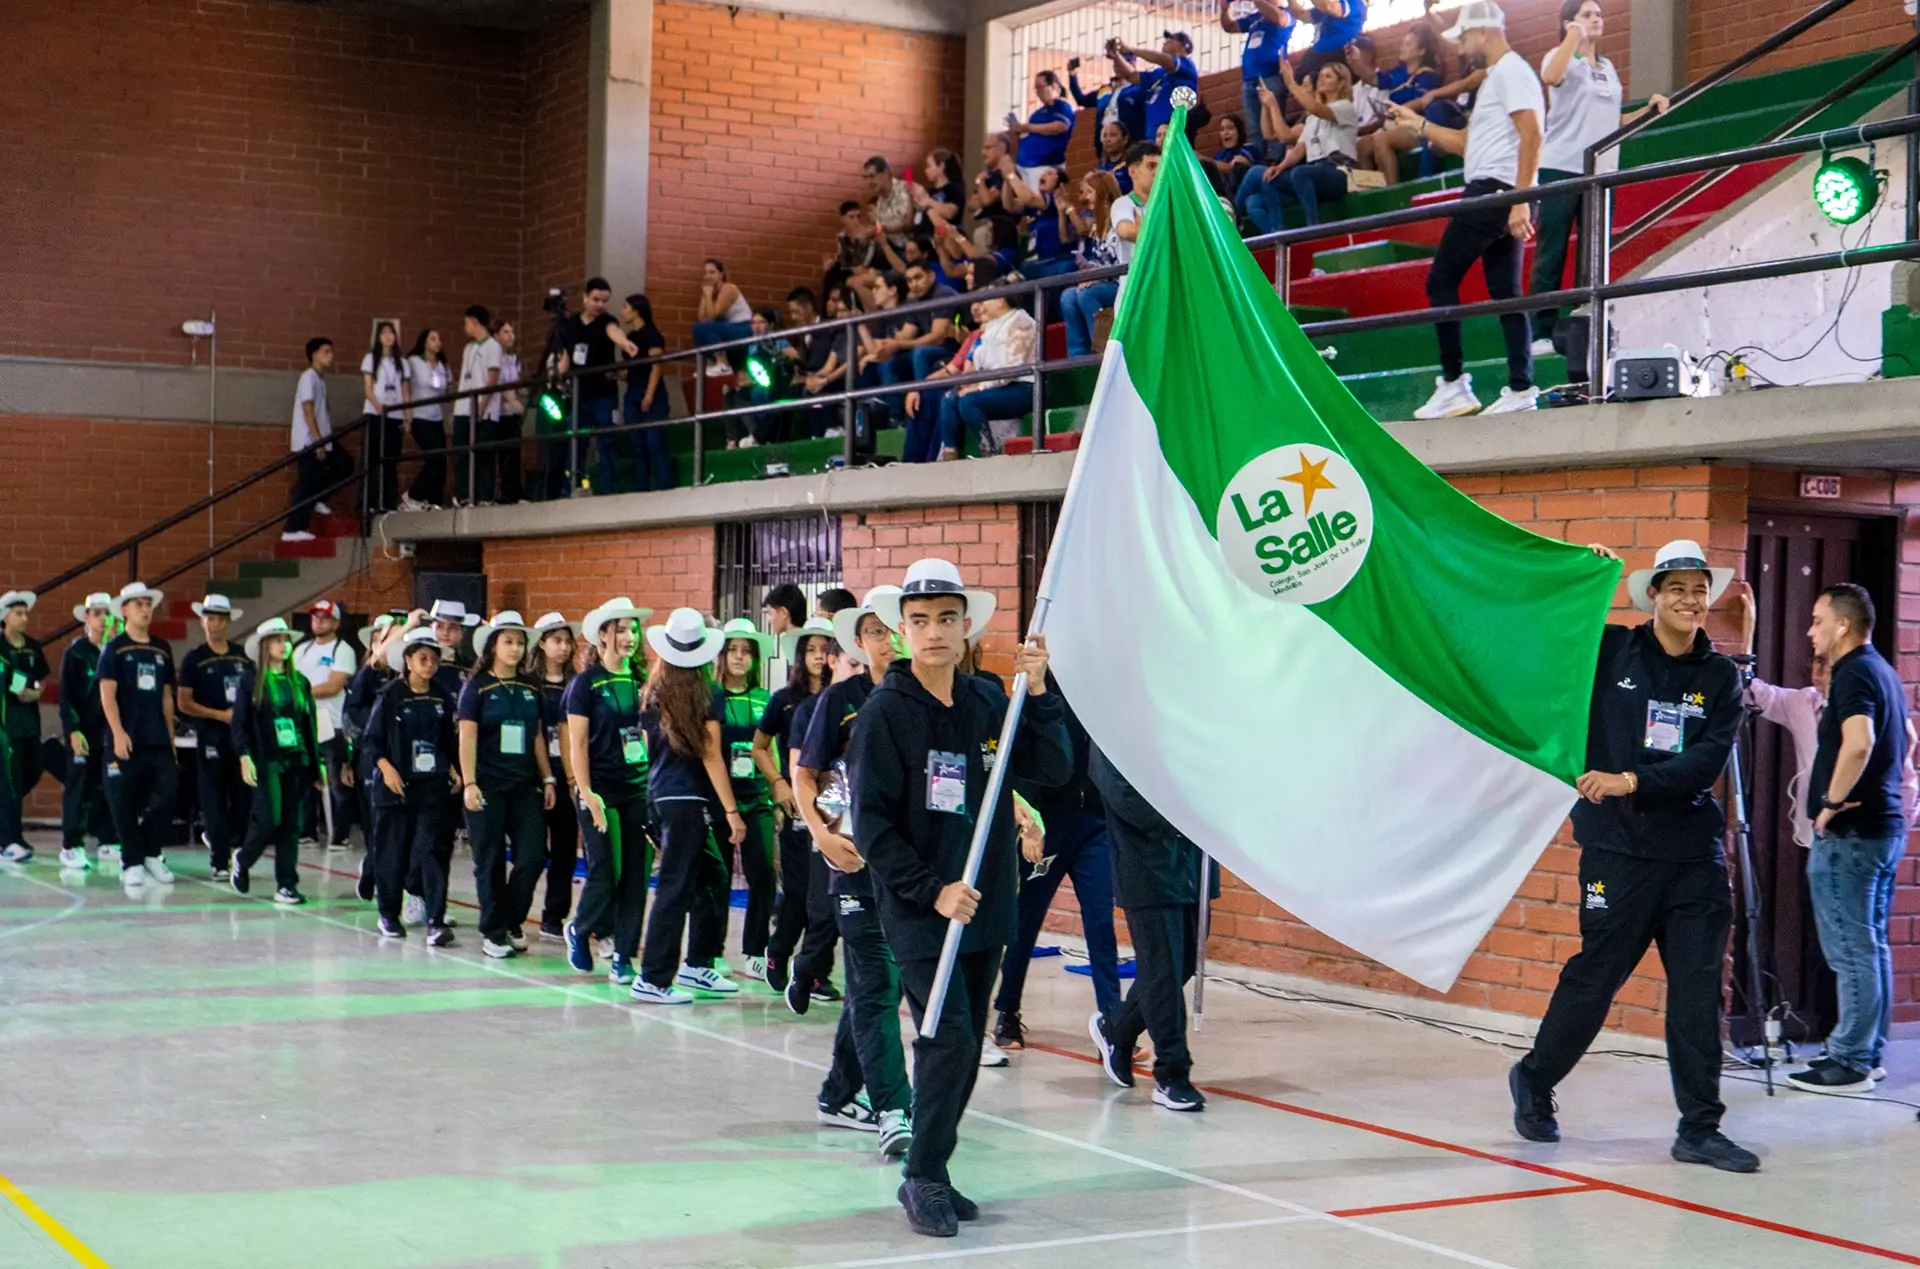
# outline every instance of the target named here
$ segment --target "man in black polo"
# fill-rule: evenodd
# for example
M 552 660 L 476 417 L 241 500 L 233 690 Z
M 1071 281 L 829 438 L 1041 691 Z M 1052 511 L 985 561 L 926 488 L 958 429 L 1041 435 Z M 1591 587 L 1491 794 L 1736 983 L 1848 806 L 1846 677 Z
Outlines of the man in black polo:
M 1827 1039 L 1826 1054 L 1807 1070 L 1787 1076 L 1787 1083 L 1813 1092 L 1871 1093 L 1889 1031 L 1893 974 L 1888 928 L 1897 869 L 1906 851 L 1908 830 L 1901 785 L 1908 738 L 1905 690 L 1896 671 L 1871 644 L 1876 612 L 1870 596 L 1859 585 L 1838 584 L 1825 589 L 1815 602 L 1809 636 L 1815 654 L 1831 667 L 1830 693 L 1819 722 L 1818 745 L 1805 796 L 1809 810 L 1817 809 L 1808 864 L 1808 889 L 1823 952 L 1837 975 L 1838 1018 Z
M 1653 621 L 1633 627 L 1610 625 L 1603 631 L 1590 709 L 1586 772 L 1575 784 L 1582 798 L 1572 815 L 1580 862 L 1582 947 L 1563 969 L 1531 1050 L 1508 1074 L 1516 1129 L 1526 1140 L 1559 1141 L 1553 1090 L 1575 1066 L 1604 1025 L 1613 998 L 1651 945 L 1657 942 L 1668 983 L 1666 1032 L 1673 1087 L 1681 1115 L 1671 1157 L 1743 1174 L 1758 1170 L 1759 1159 L 1719 1132 L 1723 971 L 1733 907 L 1723 849 L 1727 818 L 1712 789 L 1725 768 L 1743 711 L 1741 686 L 1733 661 L 1715 651 L 1704 629 L 1709 607 L 1731 581 L 1732 569 L 1709 568 L 1698 544 L 1680 539 L 1659 549 L 1652 569 L 1637 570 L 1628 578 L 1628 592 Z M 1595 553 L 1617 560 L 1613 551 L 1595 545 Z
M 174 741 L 176 672 L 170 644 L 150 632 L 153 615 L 163 593 L 136 581 L 123 587 L 113 604 L 126 629 L 105 645 L 98 664 L 97 683 L 108 745 L 104 785 L 122 846 L 123 885 L 138 890 L 148 883 L 171 884 L 176 878 L 162 857 L 162 836 L 174 809 L 179 777 Z
M 569 318 L 563 330 L 565 350 L 561 360 L 561 370 L 601 370 L 616 364 L 616 350 L 628 358 L 638 357 L 638 349 L 607 310 L 613 288 L 605 278 L 593 277 L 585 282 L 582 312 Z M 618 493 L 616 436 L 604 433 L 616 420 L 619 386 L 613 373 L 583 374 L 578 381 L 578 429 L 603 432 L 594 439 L 598 461 L 592 479 L 594 494 Z

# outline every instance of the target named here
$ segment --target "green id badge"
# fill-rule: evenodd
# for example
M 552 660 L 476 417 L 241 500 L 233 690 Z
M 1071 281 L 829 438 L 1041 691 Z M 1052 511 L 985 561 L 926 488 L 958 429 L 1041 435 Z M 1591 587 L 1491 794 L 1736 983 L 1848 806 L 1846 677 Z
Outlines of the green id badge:
M 502 722 L 500 729 L 500 752 L 506 756 L 522 756 L 526 754 L 526 729 L 523 721 Z
M 640 765 L 647 761 L 646 745 L 643 731 L 639 726 L 620 728 L 623 761 L 631 765 Z
M 750 779 L 756 773 L 751 742 L 734 742 L 731 747 L 730 776 L 735 779 Z
M 282 749 L 295 749 L 299 747 L 299 738 L 297 725 L 293 719 L 281 717 L 273 719 L 277 746 Z
M 24 673 L 16 671 L 11 676 L 9 691 L 16 696 L 25 691 L 28 686 L 28 679 Z

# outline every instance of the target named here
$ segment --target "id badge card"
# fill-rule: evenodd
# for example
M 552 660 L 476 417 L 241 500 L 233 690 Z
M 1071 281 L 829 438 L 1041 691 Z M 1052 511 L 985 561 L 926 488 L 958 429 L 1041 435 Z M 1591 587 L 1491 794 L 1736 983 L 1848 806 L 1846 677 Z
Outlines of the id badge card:
M 502 722 L 500 729 L 500 751 L 503 756 L 522 756 L 526 754 L 526 728 L 524 722 L 518 721 Z
M 561 745 L 559 735 L 551 732 L 548 739 L 548 751 L 550 758 L 557 760 L 561 758 Z
M 26 674 L 15 670 L 11 675 L 9 691 L 16 696 L 28 689 L 28 680 Z
M 929 751 L 927 762 L 927 805 L 929 810 L 946 813 L 961 813 L 965 811 L 967 766 L 964 755 L 941 751 Z
M 620 728 L 621 750 L 623 760 L 630 765 L 639 765 L 647 761 L 646 743 L 643 730 L 639 725 Z
M 1647 704 L 1646 728 L 1644 746 L 1648 750 L 1676 754 L 1682 752 L 1684 741 L 1684 717 L 1679 705 L 1649 700 Z
M 431 774 L 436 768 L 436 751 L 434 741 L 412 741 L 412 771 L 417 774 Z
M 750 742 L 734 742 L 731 747 L 730 774 L 733 779 L 750 779 L 755 773 L 755 766 L 752 754 L 752 746 Z
M 573 361 L 575 369 L 581 367 L 587 363 L 589 352 L 589 345 L 585 342 L 575 343 L 573 350 Z
M 236 705 L 239 697 L 240 683 L 239 679 L 227 679 L 224 685 L 225 701 L 229 707 Z
M 158 686 L 156 669 L 150 665 L 142 665 L 137 667 L 135 685 L 137 690 L 145 692 L 156 691 Z
M 298 728 L 294 719 L 282 717 L 273 719 L 276 741 L 279 748 L 289 750 L 299 748 Z

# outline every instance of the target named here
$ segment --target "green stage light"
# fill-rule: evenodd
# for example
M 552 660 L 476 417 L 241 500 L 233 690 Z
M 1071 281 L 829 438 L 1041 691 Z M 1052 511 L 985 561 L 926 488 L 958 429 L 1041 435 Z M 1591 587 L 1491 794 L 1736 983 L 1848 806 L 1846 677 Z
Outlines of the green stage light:
M 1879 199 L 1879 182 L 1876 174 L 1866 161 L 1852 156 L 1825 159 L 1815 174 L 1814 193 L 1816 204 L 1830 222 L 1839 225 L 1852 225 L 1871 212 Z
M 771 388 L 773 381 L 771 370 L 766 362 L 758 356 L 750 356 L 747 361 L 747 369 L 749 376 L 755 385 L 763 389 Z
M 563 401 L 557 393 L 549 391 L 541 393 L 538 399 L 538 403 L 541 410 L 551 421 L 558 422 L 563 421 L 565 414 L 565 409 Z

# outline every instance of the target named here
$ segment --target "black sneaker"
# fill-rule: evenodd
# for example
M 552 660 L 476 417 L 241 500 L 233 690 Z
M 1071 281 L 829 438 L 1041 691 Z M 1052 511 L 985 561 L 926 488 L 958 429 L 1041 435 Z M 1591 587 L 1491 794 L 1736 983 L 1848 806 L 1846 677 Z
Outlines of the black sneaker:
M 819 980 L 814 984 L 810 995 L 812 1000 L 816 1002 L 829 1003 L 841 1001 L 843 997 L 842 993 L 828 980 Z
M 953 1209 L 956 1219 L 962 1222 L 971 1222 L 979 1219 L 980 1209 L 976 1203 L 962 1194 L 949 1184 L 946 1188 L 949 1201 Z
M 563 924 L 543 921 L 540 926 L 540 937 L 544 940 L 565 943 L 565 937 Z
M 1157 1083 L 1153 1097 L 1155 1103 L 1177 1112 L 1194 1112 L 1203 1111 L 1205 1107 L 1205 1097 L 1189 1083 L 1184 1080 L 1173 1084 Z
M 1024 1028 L 1019 1010 L 1000 1012 L 993 1033 L 993 1041 L 1000 1049 L 1010 1051 L 1019 1051 L 1024 1049 Z
M 229 883 L 236 894 L 247 895 L 250 889 L 250 882 L 247 872 L 236 865 L 232 869 Z
M 949 1196 L 949 1188 L 936 1182 L 907 1177 L 898 1188 L 897 1197 L 905 1212 L 913 1232 L 932 1237 L 955 1237 L 958 1232 L 958 1220 Z
M 399 921 L 381 917 L 378 922 L 378 929 L 381 939 L 404 939 L 406 935 L 405 926 Z
M 790 959 L 768 956 L 765 980 L 768 986 L 778 993 L 784 993 L 790 981 L 791 972 Z
M 1134 1074 L 1126 1055 L 1118 1054 L 1116 1048 L 1109 1037 L 1103 1013 L 1096 1009 L 1090 1016 L 1088 1026 L 1089 1034 L 1096 1048 L 1102 1068 L 1111 1082 L 1118 1086 L 1129 1088 L 1134 1087 Z
M 795 977 L 787 983 L 782 993 L 789 1010 L 797 1015 L 806 1015 L 812 999 L 809 983 Z
M 1561 1140 L 1556 1118 L 1557 1105 L 1551 1091 L 1541 1095 L 1530 1083 L 1520 1062 L 1510 1069 L 1508 1083 L 1514 1106 L 1513 1122 L 1516 1131 L 1523 1139 L 1543 1143 L 1555 1143 Z
M 452 946 L 455 940 L 451 929 L 444 924 L 430 926 L 427 941 L 431 947 L 445 947 Z
M 1787 1074 L 1785 1083 L 1805 1091 L 1830 1094 L 1859 1094 L 1872 1092 L 1874 1085 L 1870 1073 L 1852 1068 L 1830 1058 L 1809 1067 L 1804 1071 Z
M 1702 1164 L 1724 1171 L 1744 1174 L 1756 1172 L 1761 1164 L 1758 1156 L 1732 1142 L 1717 1131 L 1706 1137 L 1693 1141 L 1677 1138 L 1671 1149 L 1671 1157 L 1678 1162 Z
M 371 854 L 363 857 L 356 885 L 356 895 L 362 902 L 371 902 L 375 896 L 376 886 Z

